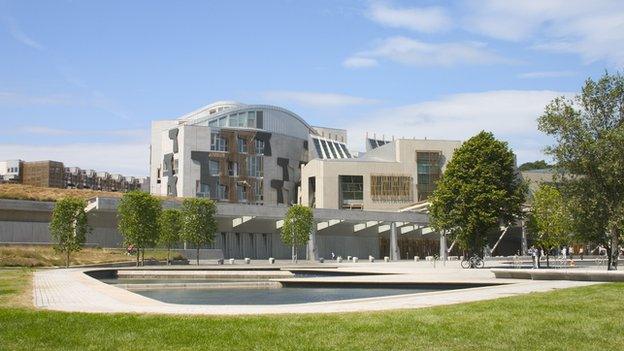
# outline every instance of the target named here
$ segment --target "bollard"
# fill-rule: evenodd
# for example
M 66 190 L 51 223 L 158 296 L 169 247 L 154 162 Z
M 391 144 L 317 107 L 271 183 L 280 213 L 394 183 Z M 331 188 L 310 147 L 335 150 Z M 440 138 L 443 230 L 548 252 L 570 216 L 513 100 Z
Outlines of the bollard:
M 388 256 L 385 256 L 384 259 L 385 262 L 389 262 L 390 260 Z
M 414 256 L 414 261 L 417 262 L 418 262 L 420 258 L 418 257 L 420 256 Z
M 337 259 L 337 263 L 342 263 L 343 259 L 341 256 L 338 256 Z
M 224 264 L 224 260 L 225 259 L 221 258 L 217 260 L 217 264 L 219 265 L 223 265 Z
M 250 258 L 246 258 L 244 259 L 246 264 L 250 264 L 251 259 Z
M 319 263 L 324 263 L 324 258 L 320 257 L 322 258 L 319 258 Z
M 375 259 L 373 256 L 369 256 L 369 261 L 372 263 L 374 263 Z
M 357 258 L 359 257 L 354 257 L 352 258 L 353 262 L 353 263 L 357 263 L 359 259 Z
M 275 262 L 275 258 L 272 257 L 267 260 L 269 260 L 269 264 L 274 264 Z
M 229 262 L 232 266 L 235 262 L 235 259 L 234 258 L 230 258 L 229 261 Z
M 352 256 L 347 256 L 347 261 L 351 261 L 352 260 Z

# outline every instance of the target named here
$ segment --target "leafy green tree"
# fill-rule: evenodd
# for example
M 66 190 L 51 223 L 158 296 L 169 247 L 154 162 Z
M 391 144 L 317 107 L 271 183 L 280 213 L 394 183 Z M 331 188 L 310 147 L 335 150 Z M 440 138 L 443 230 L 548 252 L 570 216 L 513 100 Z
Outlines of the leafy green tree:
M 136 265 L 139 266 L 139 255 L 141 252 L 141 263 L 144 264 L 144 253 L 146 247 L 153 247 L 158 239 L 159 235 L 159 219 L 162 209 L 160 200 L 153 196 L 147 193 L 139 191 L 131 191 L 124 194 L 118 207 L 118 228 L 120 232 L 124 237 L 125 244 L 134 246 L 137 250 L 137 258 Z
M 570 236 L 572 223 L 572 219 L 567 206 L 561 193 L 556 187 L 542 183 L 534 194 L 530 212 L 527 219 L 527 228 L 529 232 L 533 237 L 535 244 L 546 253 L 547 261 L 547 266 L 549 266 L 549 259 L 550 251 L 570 241 Z
M 552 168 L 552 165 L 550 165 L 544 160 L 537 160 L 539 161 L 529 162 L 523 163 L 523 164 L 519 166 L 519 170 L 522 171 L 546 169 Z
M 217 209 L 214 201 L 203 198 L 187 198 L 183 201 L 181 213 L 182 222 L 181 239 L 196 246 L 197 254 L 197 263 L 199 266 L 199 254 L 201 246 L 211 243 L 217 230 L 217 222 L 215 218 Z
M 515 171 L 515 156 L 506 143 L 495 139 L 492 133 L 482 131 L 462 144 L 455 152 L 430 199 L 431 224 L 437 231 L 446 231 L 450 237 L 454 237 L 460 248 L 476 253 L 481 252 L 487 240 L 486 232 L 501 225 L 509 225 L 522 214 L 521 207 L 525 199 L 526 187 Z
M 170 260 L 171 248 L 180 241 L 180 235 L 182 226 L 181 213 L 179 210 L 173 209 L 164 209 L 161 213 L 159 220 L 160 233 L 158 243 L 167 249 L 167 264 L 170 264 L 171 258 Z
M 310 233 L 313 228 L 314 222 L 312 209 L 301 205 L 293 205 L 288 210 L 284 219 L 284 223 L 281 229 L 281 239 L 284 244 L 292 246 L 292 261 L 296 263 L 297 261 L 297 247 L 307 242 L 309 238 Z
M 87 233 L 90 231 L 85 210 L 86 202 L 80 198 L 70 197 L 66 197 L 56 202 L 52 215 L 50 226 L 51 235 L 55 242 L 54 249 L 58 252 L 64 253 L 66 267 L 69 267 L 70 261 L 70 254 L 81 250 L 85 242 Z
M 605 245 L 608 255 L 608 270 L 617 270 L 618 247 L 624 230 L 624 154 L 624 77 L 619 73 L 613 75 L 606 73 L 597 81 L 587 79 L 581 93 L 572 98 L 561 97 L 555 99 L 545 108 L 545 112 L 538 120 L 540 130 L 554 138 L 557 142 L 545 151 L 555 159 L 564 194 L 574 205 L 570 207 L 574 221 L 573 230 L 579 238 Z

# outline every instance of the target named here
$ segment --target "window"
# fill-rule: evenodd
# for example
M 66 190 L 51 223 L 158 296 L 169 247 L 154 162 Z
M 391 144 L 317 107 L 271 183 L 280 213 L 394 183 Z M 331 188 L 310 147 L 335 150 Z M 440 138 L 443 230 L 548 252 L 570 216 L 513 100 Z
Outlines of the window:
M 219 176 L 220 174 L 220 165 L 219 161 L 210 159 L 209 162 L 208 166 L 209 168 L 209 174 L 212 176 Z
M 228 175 L 231 176 L 238 176 L 239 174 L 239 166 L 237 162 L 229 161 L 228 162 Z
M 247 199 L 246 186 L 239 184 L 237 185 L 236 186 L 237 194 L 237 198 L 238 202 L 247 202 Z
M 254 189 L 254 193 L 255 201 L 257 204 L 261 204 L 263 201 L 263 183 L 262 181 L 258 181 L 255 186 Z
M 329 151 L 329 149 L 325 140 L 320 140 L 321 145 L 323 149 L 325 155 L 327 159 L 331 159 L 332 157 Z
M 363 201 L 363 176 L 341 175 L 340 174 L 339 179 L 340 199 L 342 208 L 353 208 L 362 209 Z
M 324 158 L 323 155 L 320 144 L 319 139 L 315 138 L 313 138 L 313 142 L 315 146 L 315 148 L 319 157 L 320 158 Z
M 211 151 L 228 151 L 228 146 L 227 139 L 226 139 L 222 137 L 217 133 L 211 133 Z
M 247 115 L 247 127 L 252 128 L 256 128 L 256 112 L 254 111 L 249 111 Z
M 351 155 L 346 147 L 346 145 L 344 144 L 339 144 L 339 145 L 341 148 L 343 152 L 347 158 L 351 158 Z
M 265 154 L 264 153 L 265 144 L 263 140 L 255 139 L 255 150 L 256 154 L 261 155 Z
M 238 152 L 241 153 L 247 153 L 247 141 L 243 138 L 238 137 L 237 140 Z
M 219 118 L 218 122 L 218 126 L 222 127 L 227 126 L 227 117 L 222 117 L 220 118 Z
M 175 175 L 178 171 L 179 160 L 178 159 L 174 159 L 173 162 L 172 174 Z
M 209 121 L 208 124 L 209 127 L 218 127 L 219 125 L 219 120 L 217 119 L 216 119 Z
M 373 201 L 413 201 L 412 190 L 412 176 L 401 176 L 371 175 L 371 197 Z
M 208 184 L 204 184 L 199 180 L 197 180 L 196 183 L 196 196 L 199 197 L 204 197 L 209 198 L 210 196 L 210 188 Z
M 440 160 L 441 156 L 439 152 L 417 152 L 416 156 L 417 160 L 417 178 L 418 182 L 417 186 L 418 194 L 418 201 L 426 200 L 433 192 L 435 188 L 436 182 L 440 177 L 441 173 Z
M 229 196 L 228 191 L 229 190 L 227 186 L 228 185 L 223 185 L 219 183 L 218 182 L 217 189 L 217 199 L 220 200 L 227 200 Z
M 247 158 L 247 164 L 248 176 L 253 177 L 263 177 L 263 166 L 262 162 L 263 162 L 262 156 L 251 156 Z

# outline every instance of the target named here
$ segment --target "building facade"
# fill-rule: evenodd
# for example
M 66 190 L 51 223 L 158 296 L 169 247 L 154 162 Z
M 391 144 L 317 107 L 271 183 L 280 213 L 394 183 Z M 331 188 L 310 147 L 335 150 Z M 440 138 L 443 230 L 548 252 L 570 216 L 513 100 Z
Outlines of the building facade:
M 21 183 L 22 179 L 23 161 L 18 159 L 14 160 L 0 161 L 0 182 Z
M 65 188 L 64 179 L 64 164 L 61 162 L 47 160 L 45 161 L 23 162 L 23 169 L 22 184 L 40 187 Z
M 351 158 L 346 146 L 346 131 L 337 129 L 325 129 L 311 126 L 295 113 L 280 107 L 267 105 L 250 105 L 234 102 L 216 102 L 174 120 L 152 122 L 150 172 L 150 192 L 157 195 L 185 197 L 206 197 L 222 202 L 263 205 L 287 206 L 297 202 L 301 176 L 300 167 L 315 158 Z M 319 131 L 328 132 L 325 138 Z
M 387 211 L 396 211 L 409 205 L 426 200 L 434 190 L 435 182 L 441 175 L 456 149 L 461 145 L 461 141 L 400 139 L 382 143 L 375 140 L 375 147 L 369 148 L 367 153 L 358 158 L 338 159 L 313 159 L 302 169 L 301 203 L 308 206 L 318 208 Z

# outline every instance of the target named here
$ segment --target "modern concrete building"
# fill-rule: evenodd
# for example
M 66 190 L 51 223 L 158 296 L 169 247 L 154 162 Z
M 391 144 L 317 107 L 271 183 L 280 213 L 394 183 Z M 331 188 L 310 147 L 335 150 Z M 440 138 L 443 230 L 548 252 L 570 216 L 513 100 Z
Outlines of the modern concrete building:
M 208 197 L 221 202 L 266 205 L 286 206 L 297 202 L 300 183 L 300 166 L 315 158 L 339 159 L 352 157 L 346 146 L 346 130 L 313 127 L 295 113 L 280 107 L 265 105 L 248 105 L 236 102 L 217 102 L 194 111 L 174 120 L 152 122 L 150 172 L 151 185 L 150 190 L 152 194 L 185 197 Z
M 61 162 L 47 160 L 45 161 L 23 162 L 23 169 L 22 184 L 42 187 L 65 188 L 64 179 L 64 164 Z
M 368 139 L 376 142 L 374 147 L 369 148 L 367 153 L 357 158 L 331 159 L 312 159 L 302 170 L 301 203 L 310 207 L 336 209 L 349 209 L 383 211 L 397 211 L 409 205 L 423 201 L 433 192 L 435 182 L 441 175 L 447 163 L 451 158 L 456 148 L 460 147 L 461 141 L 401 139 L 380 143 L 373 139 Z

